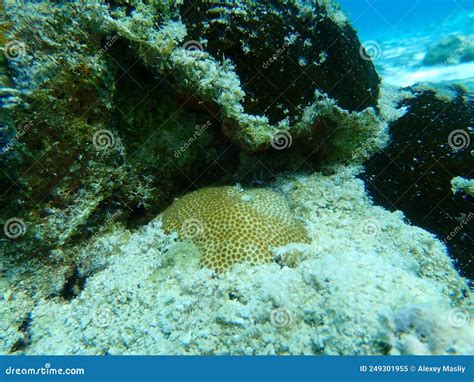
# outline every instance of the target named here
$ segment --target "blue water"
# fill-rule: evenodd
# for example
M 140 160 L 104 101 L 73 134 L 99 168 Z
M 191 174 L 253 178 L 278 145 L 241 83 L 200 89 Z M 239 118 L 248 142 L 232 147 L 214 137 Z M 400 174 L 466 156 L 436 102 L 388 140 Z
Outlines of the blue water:
M 385 83 L 397 87 L 409 86 L 419 82 L 432 83 L 460 83 L 474 91 L 474 62 L 464 62 L 427 64 L 424 59 L 430 52 L 437 51 L 441 42 L 454 36 L 464 40 L 474 41 L 474 0 L 340 0 L 341 6 L 358 32 L 361 42 L 366 48 L 371 50 L 371 58 Z M 457 53 L 454 49 L 450 56 L 455 57 Z
M 474 0 L 340 0 L 339 2 L 353 24 L 359 32 L 361 39 L 380 37 L 399 37 L 424 32 L 429 33 L 437 30 L 441 33 L 445 27 L 449 28 L 457 20 L 468 14 L 474 15 Z

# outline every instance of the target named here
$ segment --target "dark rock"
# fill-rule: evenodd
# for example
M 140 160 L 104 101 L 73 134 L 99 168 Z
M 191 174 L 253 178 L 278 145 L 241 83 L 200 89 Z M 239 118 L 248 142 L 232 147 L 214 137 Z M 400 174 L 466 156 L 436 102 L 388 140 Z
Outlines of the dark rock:
M 390 125 L 391 142 L 389 146 L 367 162 L 364 177 L 367 187 L 375 202 L 391 210 L 402 210 L 412 223 L 422 227 L 435 234 L 446 243 L 452 257 L 456 259 L 458 271 L 467 277 L 474 278 L 474 266 L 472 251 L 474 240 L 474 219 L 468 219 L 474 212 L 473 197 L 464 193 L 452 193 L 450 180 L 458 176 L 469 179 L 474 177 L 474 161 L 472 140 L 473 102 L 462 88 L 455 87 L 441 90 L 419 87 L 409 89 L 414 97 L 402 101 L 400 105 L 408 107 L 407 113 Z M 451 96 L 446 98 L 446 91 L 451 91 Z
M 284 1 L 240 3 L 237 7 L 234 1 L 224 1 L 216 4 L 207 0 L 186 1 L 181 10 L 182 17 L 187 26 L 188 38 L 196 40 L 208 40 L 205 49 L 218 60 L 229 59 L 236 65 L 235 69 L 241 80 L 243 88 L 247 95 L 244 102 L 245 111 L 250 114 L 268 116 L 271 124 L 275 123 L 289 116 L 291 121 L 306 106 L 312 101 L 315 89 L 324 92 L 337 101 L 340 106 L 350 111 L 360 111 L 377 103 L 380 80 L 372 62 L 361 58 L 360 50 L 361 46 L 356 33 L 350 24 L 338 19 L 338 14 L 322 2 L 312 2 L 305 5 Z M 305 8 L 311 5 L 311 10 Z

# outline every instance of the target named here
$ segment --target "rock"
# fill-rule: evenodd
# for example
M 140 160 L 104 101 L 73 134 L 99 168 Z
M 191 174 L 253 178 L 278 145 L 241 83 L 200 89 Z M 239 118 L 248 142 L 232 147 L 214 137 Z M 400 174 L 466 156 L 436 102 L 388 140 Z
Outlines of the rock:
M 355 31 L 342 14 L 325 2 L 278 1 L 270 4 L 255 2 L 242 2 L 238 5 L 233 1 L 220 2 L 216 5 L 209 1 L 196 0 L 185 3 L 181 8 L 181 13 L 187 28 L 187 38 L 205 41 L 205 50 L 218 60 L 229 59 L 234 65 L 246 95 L 243 102 L 244 110 L 250 114 L 268 116 L 270 124 L 274 124 L 289 117 L 291 122 L 297 120 L 303 108 L 311 102 L 315 89 L 327 94 L 342 107 L 350 111 L 361 111 L 368 107 L 377 105 L 380 80 L 371 61 L 362 59 L 360 52 L 361 46 Z
M 429 48 L 423 61 L 423 64 L 428 66 L 437 65 L 451 65 L 474 61 L 474 40 L 472 36 L 466 36 L 452 35 L 441 40 L 436 44 Z
M 148 221 L 166 206 L 174 196 L 217 180 L 228 181 L 245 171 L 248 162 L 258 161 L 254 152 L 270 152 L 266 173 L 274 174 L 296 162 L 361 162 L 383 145 L 385 125 L 377 110 L 379 79 L 372 63 L 362 58 L 356 33 L 336 6 L 323 1 L 305 4 L 295 1 L 270 4 L 225 2 L 222 6 L 200 1 L 171 3 L 131 1 L 113 1 L 109 6 L 98 2 L 70 3 L 59 6 L 49 2 L 5 4 L 5 13 L 9 21 L 0 32 L 2 44 L 14 44 L 16 55 L 0 62 L 2 82 L 9 86 L 8 108 L 2 103 L 0 141 L 9 151 L 0 157 L 2 190 L 0 219 L 4 224 L 12 218 L 21 220 L 26 229 L 15 241 L 2 237 L 0 245 L 5 252 L 14 256 L 34 250 L 46 255 L 52 249 L 73 244 L 97 231 L 114 215 L 134 226 Z M 274 149 L 282 134 L 289 140 L 292 150 Z M 265 82 L 265 76 L 274 84 L 274 89 Z M 273 102 L 278 93 L 284 93 L 280 100 Z M 279 58 L 270 62 L 274 54 Z
M 366 164 L 365 178 L 368 190 L 376 202 L 391 210 L 402 210 L 411 222 L 434 233 L 446 243 L 462 274 L 471 278 L 474 276 L 474 264 L 472 260 L 472 245 L 474 237 L 474 225 L 465 221 L 474 212 L 473 197 L 463 192 L 452 193 L 451 180 L 455 177 L 471 178 L 474 165 L 472 140 L 473 106 L 472 99 L 461 87 L 435 88 L 419 86 L 408 89 L 410 96 L 401 102 L 399 106 L 408 108 L 407 113 L 390 125 L 391 142 L 389 146 L 369 160 Z

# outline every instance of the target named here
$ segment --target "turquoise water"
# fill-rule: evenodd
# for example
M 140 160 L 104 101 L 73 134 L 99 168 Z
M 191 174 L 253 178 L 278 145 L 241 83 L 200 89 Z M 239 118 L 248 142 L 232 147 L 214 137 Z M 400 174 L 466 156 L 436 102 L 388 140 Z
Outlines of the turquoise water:
M 444 41 L 455 38 L 466 39 L 471 42 L 474 31 L 474 1 L 442 0 L 420 0 L 416 1 L 408 0 L 397 1 L 385 0 L 369 0 L 365 1 L 341 0 L 340 4 L 349 17 L 354 26 L 358 31 L 361 41 L 373 49 L 373 60 L 380 74 L 388 84 L 395 86 L 409 86 L 419 82 L 444 83 L 460 82 L 472 90 L 474 89 L 474 66 L 471 62 L 443 64 L 442 60 L 436 64 L 427 65 L 424 59 L 429 51 Z M 455 46 L 450 54 L 455 54 Z
M 474 11 L 474 1 L 452 0 L 401 0 L 397 1 L 391 0 L 342 0 L 338 2 L 349 16 L 353 25 L 357 28 L 362 39 L 377 37 L 398 38 L 416 33 L 433 33 L 436 29 L 440 32 L 446 29 L 450 29 L 457 18 L 469 15 Z M 471 21 L 471 32 L 474 25 Z

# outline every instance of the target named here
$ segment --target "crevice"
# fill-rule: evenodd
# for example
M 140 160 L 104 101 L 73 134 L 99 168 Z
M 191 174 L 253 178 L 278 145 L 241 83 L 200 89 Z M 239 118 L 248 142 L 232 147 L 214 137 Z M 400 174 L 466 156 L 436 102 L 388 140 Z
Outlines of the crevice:
M 31 341 L 31 335 L 29 332 L 29 330 L 31 322 L 31 312 L 27 314 L 27 315 L 18 328 L 19 332 L 23 333 L 23 337 L 18 339 L 12 346 L 9 351 L 9 353 L 13 353 L 20 352 L 24 351 L 30 345 Z
M 85 275 L 81 275 L 78 270 L 77 266 L 73 265 L 72 274 L 67 278 L 62 290 L 60 291 L 59 296 L 66 300 L 70 301 L 71 300 L 78 296 L 85 286 L 87 277 Z

